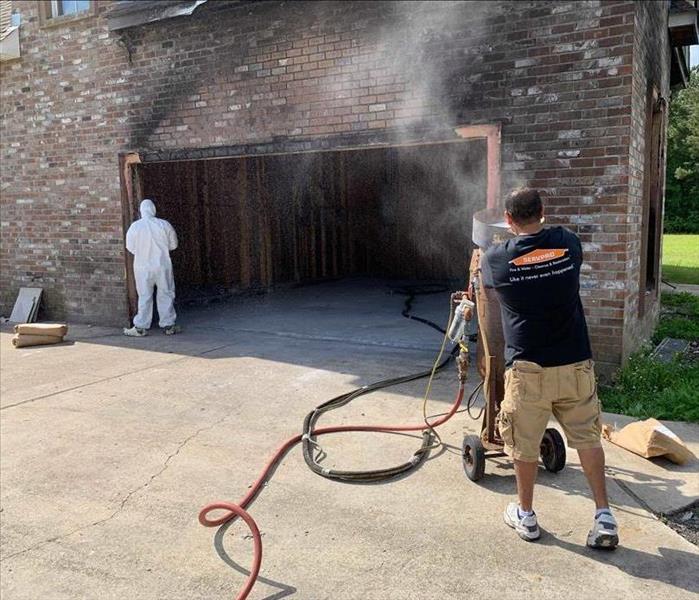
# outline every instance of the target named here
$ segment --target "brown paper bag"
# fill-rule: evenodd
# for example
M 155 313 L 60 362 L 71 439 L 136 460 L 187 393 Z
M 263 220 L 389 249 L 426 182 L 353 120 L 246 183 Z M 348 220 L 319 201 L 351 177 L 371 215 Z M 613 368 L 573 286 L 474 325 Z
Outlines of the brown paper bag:
M 34 346 L 55 344 L 63 342 L 63 336 L 41 335 L 31 335 L 16 333 L 12 339 L 12 343 L 15 348 L 29 347 Z
M 604 425 L 602 433 L 603 437 L 613 443 L 645 458 L 664 457 L 673 462 L 681 465 L 696 457 L 680 438 L 664 425 L 653 418 L 632 423 L 615 432 L 611 425 Z
M 39 324 L 34 323 L 30 324 L 19 324 L 14 327 L 15 332 L 19 334 L 49 336 L 62 337 L 66 335 L 68 331 L 67 325 L 63 324 L 51 324 L 45 323 Z

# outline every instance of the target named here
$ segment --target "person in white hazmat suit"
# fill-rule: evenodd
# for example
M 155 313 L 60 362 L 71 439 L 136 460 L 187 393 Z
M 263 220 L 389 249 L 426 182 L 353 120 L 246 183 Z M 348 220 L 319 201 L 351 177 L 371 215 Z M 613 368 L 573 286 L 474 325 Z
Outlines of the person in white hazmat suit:
M 152 321 L 154 288 L 157 288 L 156 299 L 160 326 L 168 336 L 177 332 L 176 322 L 176 313 L 174 308 L 175 286 L 170 252 L 176 249 L 178 244 L 176 233 L 171 224 L 163 219 L 156 218 L 156 209 L 152 200 L 144 199 L 140 205 L 140 218 L 129 227 L 126 236 L 126 249 L 135 256 L 133 266 L 138 300 L 138 311 L 133 320 L 133 327 L 124 329 L 124 335 L 138 337 L 146 335 Z

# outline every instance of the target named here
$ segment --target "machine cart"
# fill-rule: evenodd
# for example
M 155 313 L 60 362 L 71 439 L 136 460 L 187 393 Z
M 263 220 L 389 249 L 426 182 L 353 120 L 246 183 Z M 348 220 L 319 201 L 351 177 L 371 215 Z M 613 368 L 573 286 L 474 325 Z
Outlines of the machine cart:
M 504 457 L 504 443 L 498 432 L 496 421 L 504 395 L 504 343 L 499 302 L 495 291 L 481 286 L 480 254 L 493 244 L 501 243 L 511 236 L 501 212 L 488 209 L 476 213 L 473 220 L 473 240 L 478 248 L 473 253 L 470 266 L 469 289 L 467 294 L 475 304 L 478 327 L 478 336 L 476 357 L 478 371 L 483 382 L 484 409 L 482 413 L 482 423 L 480 435 L 465 435 L 462 447 L 462 459 L 467 478 L 476 482 L 484 476 L 486 457 Z M 548 471 L 557 472 L 564 468 L 566 460 L 566 448 L 562 437 L 557 429 L 547 427 L 541 443 L 540 454 L 543 464 Z

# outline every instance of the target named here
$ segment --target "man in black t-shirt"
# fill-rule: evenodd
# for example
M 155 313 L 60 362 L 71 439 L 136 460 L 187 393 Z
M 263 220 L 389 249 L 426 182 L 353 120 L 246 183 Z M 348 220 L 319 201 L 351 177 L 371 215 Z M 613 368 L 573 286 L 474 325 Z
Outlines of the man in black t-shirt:
M 500 301 L 505 347 L 505 394 L 498 417 L 498 429 L 505 444 L 505 452 L 514 459 L 519 503 L 510 503 L 504 513 L 505 522 L 525 540 L 532 541 L 540 536 L 536 515 L 532 508 L 540 444 L 551 413 L 557 418 L 566 434 L 568 445 L 577 450 L 598 510 L 586 544 L 596 548 L 614 548 L 618 543 L 618 528 L 608 504 L 604 471 L 604 454 L 600 441 L 601 428 L 599 403 L 586 321 L 579 293 L 579 275 L 583 258 L 581 243 L 576 235 L 562 227 L 543 227 L 543 204 L 537 191 L 525 188 L 513 191 L 506 200 L 505 220 L 516 237 L 490 247 L 481 258 L 481 274 L 483 285 L 494 288 Z

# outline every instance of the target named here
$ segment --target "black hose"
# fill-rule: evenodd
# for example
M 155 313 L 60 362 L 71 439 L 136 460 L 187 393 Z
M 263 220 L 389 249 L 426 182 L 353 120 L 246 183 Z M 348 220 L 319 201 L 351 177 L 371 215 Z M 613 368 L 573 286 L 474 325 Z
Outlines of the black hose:
M 446 331 L 430 320 L 420 317 L 411 315 L 413 299 L 417 296 L 422 295 L 426 295 L 450 291 L 448 287 L 440 284 L 424 284 L 419 286 L 393 288 L 393 292 L 399 294 L 403 294 L 407 296 L 402 313 L 402 316 L 411 320 L 414 320 L 429 326 L 443 334 Z
M 302 450 L 305 462 L 314 473 L 333 480 L 349 482 L 375 482 L 390 479 L 406 473 L 418 467 L 426 460 L 432 447 L 432 434 L 430 430 L 424 431 L 421 445 L 407 462 L 389 468 L 363 471 L 343 471 L 328 469 L 321 466 L 313 455 L 313 447 L 319 447 L 312 435 L 319 418 L 325 413 L 346 405 L 357 397 L 382 389 L 431 376 L 433 368 L 421 372 L 375 382 L 333 398 L 322 404 L 306 415 L 303 426 Z M 402 313 L 404 317 L 424 323 L 444 334 L 444 329 L 432 321 L 410 315 L 415 296 L 446 292 L 449 288 L 440 285 L 394 288 L 393 292 L 407 295 Z M 434 369 L 435 373 L 441 370 L 455 357 L 459 350 L 458 344 L 443 361 Z
M 471 410 L 483 387 L 483 380 L 477 386 L 471 393 L 467 401 L 465 409 L 471 419 L 475 420 L 479 420 L 482 416 L 485 409 L 485 405 L 481 407 L 479 412 L 475 417 L 472 413 Z

